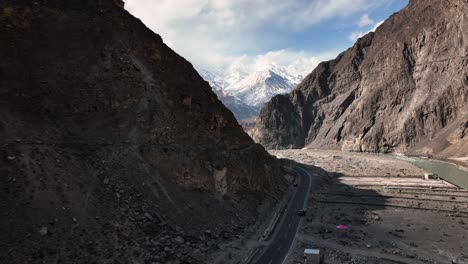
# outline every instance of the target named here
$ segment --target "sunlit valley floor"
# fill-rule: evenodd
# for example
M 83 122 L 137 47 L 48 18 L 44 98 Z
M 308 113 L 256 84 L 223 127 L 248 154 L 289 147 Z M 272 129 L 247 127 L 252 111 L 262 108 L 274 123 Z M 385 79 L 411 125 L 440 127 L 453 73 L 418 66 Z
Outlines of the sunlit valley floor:
M 303 253 L 305 248 L 320 248 L 324 263 L 468 263 L 468 255 L 465 250 L 468 246 L 468 192 L 447 182 L 435 179 L 423 180 L 424 171 L 406 162 L 389 156 L 324 150 L 285 150 L 270 152 L 275 156 L 294 160 L 310 171 L 313 178 L 307 209 L 307 214 L 304 218 L 291 252 L 286 263 L 304 263 Z M 339 225 L 347 226 L 347 230 L 338 230 Z

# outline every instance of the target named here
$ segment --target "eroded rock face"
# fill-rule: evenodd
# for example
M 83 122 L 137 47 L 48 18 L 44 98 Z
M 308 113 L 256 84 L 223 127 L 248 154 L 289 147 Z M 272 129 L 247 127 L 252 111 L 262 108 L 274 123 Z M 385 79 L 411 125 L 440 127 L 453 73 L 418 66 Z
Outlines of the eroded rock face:
M 206 229 L 211 229 L 215 238 L 223 231 L 223 237 L 233 238 L 256 220 L 258 204 L 262 202 L 267 192 L 274 198 L 281 194 L 282 178 L 280 166 L 261 146 L 253 142 L 194 69 L 191 64 L 167 47 L 160 38 L 122 8 L 121 1 L 107 0 L 100 1 L 62 0 L 34 1 L 0 1 L 0 135 L 1 211 L 5 212 L 0 221 L 0 243 L 9 247 L 0 253 L 0 258 L 16 263 L 105 263 L 109 262 L 146 263 L 184 260 L 199 264 L 221 242 L 199 238 Z M 170 242 L 171 237 L 183 236 L 186 243 L 176 250 Z M 200 257 L 189 255 L 197 250 Z
M 187 189 L 197 189 L 214 190 L 212 163 L 221 160 L 227 168 L 226 175 L 230 192 L 257 191 L 272 189 L 270 176 L 259 170 L 256 178 L 236 172 L 239 166 L 230 163 L 243 163 L 244 156 L 251 155 L 248 159 L 274 167 L 274 161 L 242 131 L 239 125 L 189 63 L 175 53 L 163 43 L 160 37 L 150 31 L 136 19 L 125 12 L 104 4 L 95 8 L 75 1 L 65 4 L 48 0 L 46 5 L 12 5 L 3 7 L 2 21 L 6 26 L 2 33 L 2 98 L 8 98 L 8 104 L 2 103 L 2 131 L 7 139 L 41 140 L 45 143 L 108 144 L 125 144 L 136 148 L 146 162 L 150 162 L 168 179 Z M 236 181 L 235 177 L 244 177 L 250 184 L 229 184 Z M 248 163 L 241 169 L 256 170 L 258 166 Z M 192 182 L 186 178 L 196 178 L 198 182 Z M 166 171 L 161 167 L 170 167 Z
M 323 148 L 340 148 L 345 150 L 378 152 L 397 151 L 403 152 L 417 145 L 423 145 L 437 138 L 441 131 L 454 123 L 454 127 L 458 126 L 468 114 L 468 11 L 468 2 L 464 0 L 447 1 L 443 0 L 429 1 L 411 0 L 407 7 L 392 16 L 373 33 L 369 34 L 358 40 L 354 46 L 341 54 L 334 60 L 321 63 L 296 89 L 286 96 L 278 96 L 265 105 L 261 112 L 253 135 L 254 139 L 268 148 L 285 148 L 309 146 Z

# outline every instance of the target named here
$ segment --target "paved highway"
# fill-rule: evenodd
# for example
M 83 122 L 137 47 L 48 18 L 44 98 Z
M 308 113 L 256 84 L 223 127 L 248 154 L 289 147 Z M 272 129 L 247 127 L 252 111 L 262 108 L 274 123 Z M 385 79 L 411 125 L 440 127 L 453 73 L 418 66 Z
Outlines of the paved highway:
M 254 262 L 260 264 L 281 264 L 287 255 L 296 235 L 301 218 L 298 214 L 299 210 L 304 209 L 310 188 L 310 178 L 307 172 L 298 167 L 294 166 L 293 168 L 298 174 L 300 178 L 297 190 L 290 202 L 289 207 L 286 212 L 280 226 L 279 225 L 271 242 L 263 252 L 261 256 Z

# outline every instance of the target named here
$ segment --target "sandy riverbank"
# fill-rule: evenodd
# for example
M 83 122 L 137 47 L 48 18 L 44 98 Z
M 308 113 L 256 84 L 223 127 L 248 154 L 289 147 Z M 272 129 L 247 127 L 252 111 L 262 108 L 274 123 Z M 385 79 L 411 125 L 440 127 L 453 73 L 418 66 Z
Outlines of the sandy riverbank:
M 404 161 L 381 155 L 318 150 L 286 150 L 271 152 L 276 156 L 291 159 L 303 164 L 313 175 L 311 194 L 308 203 L 307 214 L 304 218 L 292 252 L 286 263 L 305 263 L 302 255 L 304 248 L 320 248 L 323 254 L 323 263 L 468 263 L 468 200 L 468 192 L 443 181 L 422 179 L 424 171 Z M 347 225 L 348 230 L 337 230 L 336 225 Z
M 448 161 L 453 163 L 459 166 L 459 168 L 464 169 L 462 170 L 468 171 L 468 157 L 462 157 L 458 158 L 449 158 Z

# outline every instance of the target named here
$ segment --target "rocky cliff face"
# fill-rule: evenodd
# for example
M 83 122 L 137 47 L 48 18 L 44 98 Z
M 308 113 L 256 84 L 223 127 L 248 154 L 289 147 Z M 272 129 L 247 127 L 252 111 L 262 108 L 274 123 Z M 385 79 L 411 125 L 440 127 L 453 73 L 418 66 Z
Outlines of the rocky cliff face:
M 257 207 L 268 192 L 274 198 L 280 195 L 282 180 L 278 163 L 263 148 L 252 141 L 190 64 L 164 44 L 161 38 L 124 10 L 121 1 L 107 0 L 98 1 L 62 0 L 36 1 L 0 1 L 0 140 L 2 145 L 0 167 L 0 207 L 1 259 L 16 263 L 142 263 L 180 261 L 199 263 L 223 241 L 228 241 L 254 223 L 258 215 Z
M 322 148 L 340 148 L 346 150 L 380 152 L 394 151 L 403 152 L 410 150 L 418 152 L 440 153 L 456 143 L 446 137 L 468 121 L 468 2 L 464 0 L 439 0 L 433 1 L 411 0 L 405 8 L 392 16 L 375 31 L 358 40 L 353 47 L 342 53 L 334 60 L 321 63 L 291 94 L 277 96 L 263 107 L 253 135 L 254 139 L 269 148 L 298 148 L 306 146 Z M 456 150 L 450 155 L 468 155 L 468 148 Z M 438 148 L 424 148 L 432 145 Z

